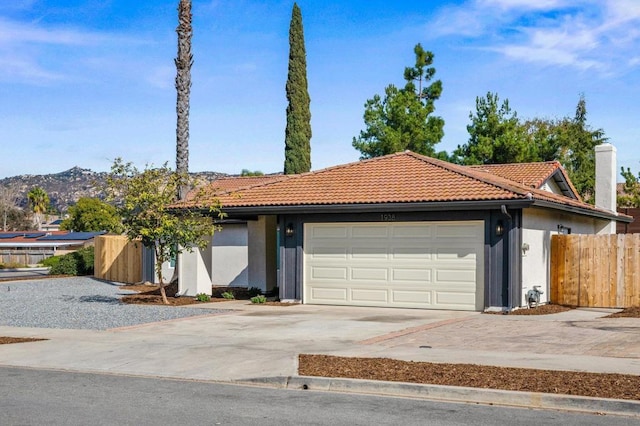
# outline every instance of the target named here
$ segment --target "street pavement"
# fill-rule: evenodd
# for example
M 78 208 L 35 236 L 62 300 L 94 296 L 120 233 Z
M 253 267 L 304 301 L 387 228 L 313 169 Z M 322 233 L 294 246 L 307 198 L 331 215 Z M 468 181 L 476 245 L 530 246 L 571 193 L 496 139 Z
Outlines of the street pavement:
M 50 340 L 22 344 L 0 345 L 0 365 L 9 366 L 196 380 L 243 383 L 298 389 L 336 390 L 346 392 L 376 393 L 489 403 L 583 410 L 640 414 L 640 402 L 604 402 L 591 398 L 544 399 L 538 394 L 515 392 L 469 390 L 430 386 L 297 377 L 297 356 L 301 353 L 390 358 L 419 361 L 480 364 L 558 370 L 622 373 L 640 375 L 640 319 L 603 319 L 612 310 L 580 309 L 546 316 L 515 316 L 489 315 L 471 312 L 300 305 L 286 306 L 253 305 L 244 300 L 196 305 L 202 310 L 202 316 L 103 331 L 9 327 L 0 325 L 0 336 L 37 337 Z M 222 308 L 230 311 L 212 314 L 209 310 Z

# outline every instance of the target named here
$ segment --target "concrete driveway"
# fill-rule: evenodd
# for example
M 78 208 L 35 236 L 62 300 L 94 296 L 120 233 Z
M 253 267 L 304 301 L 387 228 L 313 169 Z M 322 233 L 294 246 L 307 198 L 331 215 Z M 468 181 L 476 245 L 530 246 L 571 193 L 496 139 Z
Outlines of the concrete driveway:
M 456 362 L 552 369 L 640 374 L 640 319 L 602 319 L 610 311 L 576 310 L 555 315 L 518 317 L 453 311 L 431 311 L 400 309 L 338 307 L 299 305 L 285 307 L 252 305 L 244 300 L 200 305 L 202 316 L 102 331 L 7 327 L 0 327 L 0 336 L 41 337 L 51 340 L 22 344 L 0 345 L 0 365 L 20 366 L 207 380 L 233 381 L 253 378 L 296 375 L 298 353 L 320 353 L 352 356 L 385 357 L 417 361 Z M 231 309 L 226 313 L 209 313 L 220 308 Z

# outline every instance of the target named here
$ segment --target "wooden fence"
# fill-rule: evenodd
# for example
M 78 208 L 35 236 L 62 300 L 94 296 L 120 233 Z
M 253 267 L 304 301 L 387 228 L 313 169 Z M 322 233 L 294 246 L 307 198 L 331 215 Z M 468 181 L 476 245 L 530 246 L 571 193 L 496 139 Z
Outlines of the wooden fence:
M 551 302 L 562 305 L 588 307 L 621 308 L 640 305 L 640 234 L 615 234 L 613 235 L 553 235 L 551 243 Z
M 96 278 L 112 281 L 132 284 L 142 281 L 142 243 L 129 242 L 127 238 L 123 236 L 118 236 L 109 235 L 95 237 L 95 250 L 94 273 Z

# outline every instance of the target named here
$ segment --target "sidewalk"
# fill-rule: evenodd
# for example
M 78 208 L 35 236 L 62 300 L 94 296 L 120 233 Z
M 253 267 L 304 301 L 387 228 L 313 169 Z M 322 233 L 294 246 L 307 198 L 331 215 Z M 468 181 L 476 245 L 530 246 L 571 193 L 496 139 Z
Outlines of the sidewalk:
M 546 316 L 506 316 L 464 312 L 298 305 L 285 307 L 251 305 L 244 300 L 200 305 L 202 316 L 103 331 L 5 327 L 0 325 L 0 336 L 37 337 L 51 339 L 46 341 L 0 346 L 0 365 L 199 380 L 232 382 L 295 388 L 324 389 L 460 400 L 490 403 L 531 405 L 531 401 L 548 401 L 539 407 L 583 410 L 586 406 L 581 398 L 533 394 L 408 384 L 297 377 L 297 354 L 316 353 L 347 356 L 382 357 L 419 361 L 480 364 L 529 368 L 633 374 L 640 375 L 640 319 L 600 319 L 607 313 L 600 310 L 577 310 Z M 609 400 L 603 400 L 593 410 L 640 414 L 640 402 L 611 400 L 610 411 L 600 407 Z M 227 313 L 209 314 L 209 308 L 233 310 Z

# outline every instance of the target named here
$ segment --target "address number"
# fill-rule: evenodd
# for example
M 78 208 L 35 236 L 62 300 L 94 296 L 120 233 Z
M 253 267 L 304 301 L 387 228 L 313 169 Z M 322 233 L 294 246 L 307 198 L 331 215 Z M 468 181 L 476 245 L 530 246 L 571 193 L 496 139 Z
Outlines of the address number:
M 387 221 L 387 222 L 396 220 L 396 215 L 394 214 L 381 214 L 381 221 Z

